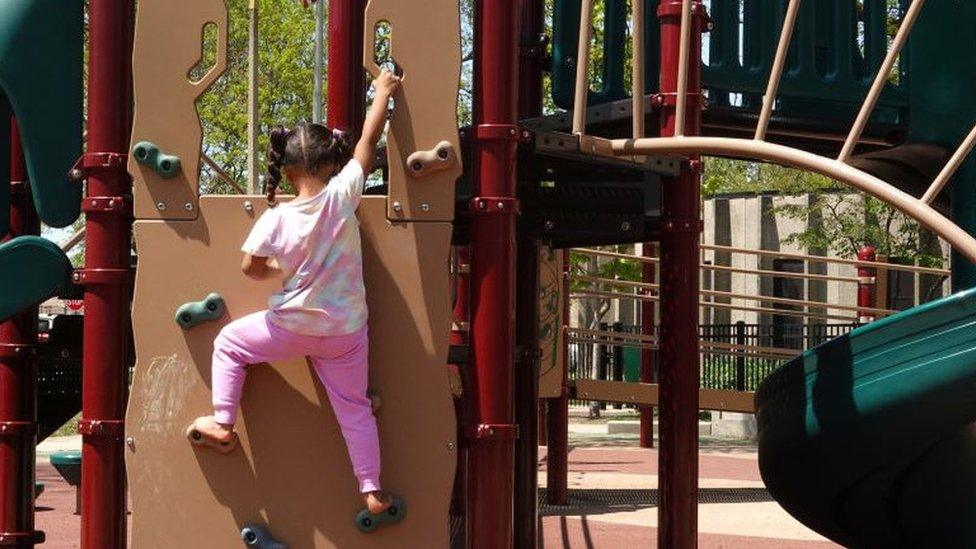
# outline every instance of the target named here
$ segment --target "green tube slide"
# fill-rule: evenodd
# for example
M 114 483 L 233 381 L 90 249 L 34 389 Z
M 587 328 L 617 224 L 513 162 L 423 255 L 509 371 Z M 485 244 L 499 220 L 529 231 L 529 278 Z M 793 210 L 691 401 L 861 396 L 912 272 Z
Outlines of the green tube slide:
M 770 493 L 790 514 L 820 534 L 848 547 L 976 547 L 976 340 L 976 288 L 885 318 L 813 349 L 782 367 L 765 381 L 756 394 L 760 469 Z

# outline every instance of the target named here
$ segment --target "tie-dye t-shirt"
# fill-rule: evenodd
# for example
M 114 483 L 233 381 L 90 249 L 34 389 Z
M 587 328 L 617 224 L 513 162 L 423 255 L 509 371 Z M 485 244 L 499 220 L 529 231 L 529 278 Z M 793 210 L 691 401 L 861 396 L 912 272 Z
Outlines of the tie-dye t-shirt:
M 340 173 L 333 178 L 322 192 L 312 198 L 290 201 L 268 209 L 257 221 L 242 248 L 244 252 L 255 256 L 274 258 L 284 275 L 283 289 L 269 298 L 270 320 L 280 327 L 297 334 L 330 336 L 350 334 L 362 328 L 368 319 L 363 278 L 361 241 L 356 211 L 361 199 L 365 177 L 362 167 L 356 160 L 351 160 Z

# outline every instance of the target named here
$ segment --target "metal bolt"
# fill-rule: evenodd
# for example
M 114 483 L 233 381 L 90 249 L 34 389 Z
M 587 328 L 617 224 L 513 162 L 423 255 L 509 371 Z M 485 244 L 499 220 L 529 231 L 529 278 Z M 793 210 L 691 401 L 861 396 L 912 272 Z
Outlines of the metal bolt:
M 624 231 L 628 231 L 631 229 L 631 225 L 630 223 L 625 221 L 621 225 L 621 230 Z
M 429 212 L 430 210 L 431 209 L 429 204 L 425 203 L 424 203 L 422 204 L 421 205 L 421 210 L 424 212 Z
M 497 206 L 497 209 L 502 210 L 506 209 L 505 208 L 505 206 L 504 202 L 499 201 L 496 206 Z
M 166 210 L 166 204 L 163 202 L 159 202 L 156 204 L 157 210 L 162 211 Z
M 72 274 L 72 278 L 73 282 L 77 283 L 81 282 L 83 277 L 82 276 L 80 272 L 75 272 Z
M 248 212 L 252 212 L 254 209 L 253 203 L 250 201 L 246 201 L 244 204 L 244 210 Z
M 187 211 L 191 211 L 194 209 L 194 205 L 191 203 L 188 203 L 184 204 L 184 209 Z
M 509 134 L 513 136 L 516 135 L 516 129 L 514 128 L 510 128 L 509 130 Z
M 126 440 L 126 444 L 130 449 L 134 450 L 135 448 L 135 439 L 132 437 L 127 437 Z
M 522 132 L 522 137 L 525 139 L 529 139 L 531 136 L 530 132 L 526 130 Z
M 544 224 L 545 229 L 548 230 L 552 230 L 554 227 L 554 222 L 550 220 L 546 220 Z
M 449 442 L 447 445 L 448 450 L 450 451 L 454 451 L 455 449 L 455 443 L 453 442 Z
M 395 212 L 402 212 L 403 207 L 401 203 L 399 202 L 394 202 L 392 207 Z
M 78 183 L 82 182 L 85 178 L 85 174 L 83 170 L 75 168 L 69 171 L 69 179 L 74 182 Z

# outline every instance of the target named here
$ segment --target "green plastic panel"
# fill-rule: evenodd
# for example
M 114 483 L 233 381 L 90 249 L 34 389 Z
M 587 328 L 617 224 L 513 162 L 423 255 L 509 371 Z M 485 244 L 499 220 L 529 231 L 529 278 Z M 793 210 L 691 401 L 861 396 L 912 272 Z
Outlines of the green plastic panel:
M 10 192 L 9 188 L 10 176 L 10 155 L 5 152 L 11 150 L 11 128 L 9 123 L 1 123 L 10 119 L 12 112 L 10 104 L 1 88 L 0 90 L 0 238 L 4 237 L 9 231 Z
M 770 492 L 797 520 L 837 542 L 850 547 L 976 547 L 976 522 L 957 518 L 976 513 L 976 476 L 971 465 L 948 467 L 959 456 L 937 448 L 964 448 L 968 455 L 976 455 L 976 439 L 972 424 L 976 417 L 976 288 L 906 311 L 859 329 L 809 351 L 785 365 L 762 384 L 756 396 L 761 474 Z M 929 511 L 929 522 L 913 520 L 900 510 L 930 506 L 940 510 L 941 520 Z M 937 486 L 956 483 L 969 494 L 958 498 Z M 951 500 L 960 507 L 949 514 L 940 505 Z
M 803 2 L 786 67 L 780 86 L 777 116 L 821 117 L 827 111 L 849 119 L 861 103 L 886 52 L 887 0 L 865 0 L 863 10 L 856 11 L 852 0 L 821 0 L 816 2 Z M 770 72 L 788 0 L 712 0 L 709 11 L 715 27 L 704 39 L 703 85 L 709 92 L 709 104 L 719 107 L 740 107 L 747 110 L 758 110 Z M 602 21 L 602 39 L 594 47 L 604 62 L 595 69 L 595 81 L 600 88 L 590 93 L 589 104 L 598 104 L 628 98 L 631 92 L 625 76 L 630 70 L 627 56 L 629 37 L 628 4 L 621 0 L 605 0 L 605 17 Z M 580 0 L 556 0 L 554 5 L 552 83 L 553 100 L 558 107 L 570 110 L 573 105 L 580 10 Z M 899 83 L 886 86 L 875 112 L 874 120 L 894 124 L 903 124 L 908 104 L 908 55 L 903 55 Z M 657 92 L 659 65 L 659 21 L 657 15 L 658 0 L 646 0 L 645 68 L 648 93 Z M 856 34 L 859 24 L 864 30 L 863 48 Z M 738 94 L 739 100 L 733 105 L 729 94 Z M 833 110 L 825 111 L 824 105 L 830 105 Z
M 74 222 L 80 214 L 81 185 L 68 180 L 67 174 L 81 154 L 82 120 L 83 20 L 83 0 L 0 0 L 0 85 L 9 99 L 19 123 L 34 199 L 41 219 L 50 226 L 65 227 Z
M 0 245 L 0 289 L 0 322 L 55 295 L 69 284 L 72 267 L 70 261 L 57 245 L 41 237 L 22 236 Z

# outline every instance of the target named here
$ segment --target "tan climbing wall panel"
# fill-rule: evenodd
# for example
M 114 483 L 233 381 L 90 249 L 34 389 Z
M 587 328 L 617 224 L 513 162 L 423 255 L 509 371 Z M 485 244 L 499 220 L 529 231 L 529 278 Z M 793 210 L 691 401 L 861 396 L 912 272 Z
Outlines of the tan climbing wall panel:
M 134 179 L 134 211 L 137 219 L 196 219 L 197 212 L 202 132 L 194 101 L 207 90 L 225 70 L 226 61 L 228 20 L 224 0 L 145 0 L 138 2 L 133 59 L 134 102 L 140 107 L 135 110 L 131 143 L 152 142 L 165 154 L 178 156 L 183 167 L 173 178 L 163 178 L 152 169 L 137 162 L 130 153 L 128 168 Z M 216 64 L 197 82 L 192 81 L 189 72 L 202 60 L 204 29 L 209 23 L 217 26 L 217 47 Z
M 540 246 L 538 302 L 540 368 L 539 398 L 555 398 L 561 396 L 564 369 L 563 358 L 564 351 L 563 314 L 563 251 L 553 250 L 545 246 Z
M 457 93 L 461 66 L 459 5 L 457 0 L 426 0 L 420 3 L 397 0 L 370 0 L 366 9 L 365 44 L 365 66 L 374 77 L 380 73 L 374 59 L 375 30 L 380 23 L 389 23 L 392 35 L 390 43 L 392 57 L 403 72 L 403 89 L 395 99 L 395 108 L 388 134 L 388 158 L 390 174 L 388 216 L 397 220 L 450 221 L 454 219 L 454 194 L 455 184 L 462 171 L 457 122 Z M 418 170 L 411 169 L 408 160 L 413 154 L 437 150 L 443 141 L 453 148 L 450 166 L 437 166 L 436 161 Z M 415 171 L 423 171 L 422 175 L 414 176 Z
M 133 548 L 188 547 L 240 548 L 239 528 L 250 521 L 267 524 L 276 538 L 295 549 L 330 547 L 353 548 L 448 547 L 448 515 L 455 465 L 455 421 L 446 365 L 450 324 L 448 257 L 451 232 L 450 223 L 392 224 L 386 220 L 385 197 L 366 197 L 360 209 L 370 320 L 371 360 L 370 385 L 384 403 L 378 414 L 381 437 L 384 487 L 406 499 L 407 513 L 403 523 L 364 536 L 354 526 L 354 516 L 362 506 L 344 444 L 323 388 L 304 360 L 251 367 L 245 387 L 239 431 L 242 445 L 227 456 L 190 446 L 183 429 L 196 417 L 210 412 L 210 358 L 214 336 L 229 320 L 264 308 L 266 298 L 279 282 L 252 282 L 240 274 L 240 245 L 265 205 L 261 197 L 201 197 L 199 219 L 179 222 L 138 221 L 135 230 L 140 257 L 134 306 L 137 361 L 126 420 L 127 435 L 135 440 L 127 449 L 127 467 L 132 509 Z M 229 313 L 221 320 L 184 331 L 174 322 L 174 311 L 185 302 L 200 300 L 212 291 L 223 295 Z

